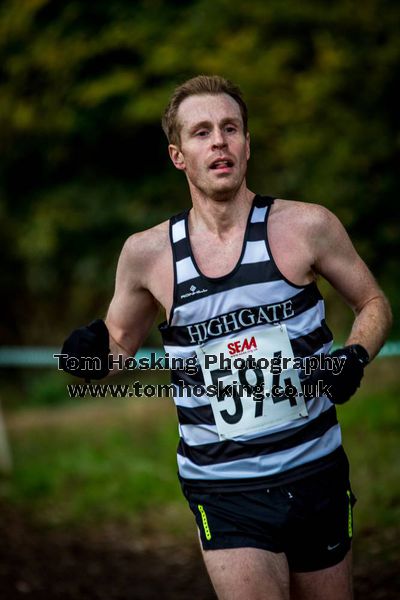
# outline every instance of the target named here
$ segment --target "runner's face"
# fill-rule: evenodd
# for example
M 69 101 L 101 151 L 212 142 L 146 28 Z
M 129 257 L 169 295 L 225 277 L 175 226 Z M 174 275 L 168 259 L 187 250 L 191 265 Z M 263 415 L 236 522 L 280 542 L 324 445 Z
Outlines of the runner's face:
M 238 190 L 244 181 L 250 152 L 249 143 L 249 135 L 244 133 L 242 117 L 239 106 L 233 98 L 226 94 L 216 95 L 197 95 L 186 98 L 181 104 L 178 110 L 178 119 L 181 125 L 180 147 L 170 145 L 169 149 L 172 160 L 177 168 L 184 171 L 188 179 L 189 184 L 206 196 L 223 199 L 226 194 L 230 195 Z

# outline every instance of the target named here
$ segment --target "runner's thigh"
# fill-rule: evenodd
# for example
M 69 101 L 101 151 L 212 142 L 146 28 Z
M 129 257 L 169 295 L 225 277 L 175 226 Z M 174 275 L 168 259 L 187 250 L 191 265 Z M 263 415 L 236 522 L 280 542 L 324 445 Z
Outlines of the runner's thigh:
M 283 553 L 275 553 L 255 548 L 231 548 L 219 550 L 203 550 L 203 557 L 210 578 L 219 600 L 289 600 L 289 572 L 286 558 Z
M 291 573 L 291 600 L 353 600 L 352 583 L 352 568 L 351 551 L 349 551 L 344 559 L 339 563 L 331 567 L 317 571 L 301 573 Z

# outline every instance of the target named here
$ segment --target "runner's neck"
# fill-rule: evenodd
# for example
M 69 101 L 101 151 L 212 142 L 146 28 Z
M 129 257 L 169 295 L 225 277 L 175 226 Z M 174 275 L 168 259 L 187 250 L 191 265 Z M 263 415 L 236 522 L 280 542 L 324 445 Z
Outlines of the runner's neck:
M 209 198 L 200 200 L 193 200 L 193 206 L 190 210 L 188 220 L 190 232 L 194 232 L 199 233 L 203 231 L 213 233 L 220 237 L 226 236 L 233 229 L 241 226 L 245 228 L 248 217 L 255 194 L 246 188 L 244 195 L 237 196 L 227 201 L 217 201 Z

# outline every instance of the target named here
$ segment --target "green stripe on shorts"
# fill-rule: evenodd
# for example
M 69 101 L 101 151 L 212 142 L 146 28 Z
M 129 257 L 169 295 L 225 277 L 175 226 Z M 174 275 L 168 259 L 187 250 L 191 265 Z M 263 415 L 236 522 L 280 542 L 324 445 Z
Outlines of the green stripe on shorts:
M 347 495 L 349 500 L 348 507 L 348 532 L 349 538 L 352 538 L 353 534 L 353 530 L 352 513 L 351 497 L 351 493 L 350 490 L 347 490 Z
M 207 518 L 203 505 L 199 504 L 198 507 L 201 517 L 204 530 L 206 539 L 209 540 L 211 539 L 211 533 L 209 527 Z

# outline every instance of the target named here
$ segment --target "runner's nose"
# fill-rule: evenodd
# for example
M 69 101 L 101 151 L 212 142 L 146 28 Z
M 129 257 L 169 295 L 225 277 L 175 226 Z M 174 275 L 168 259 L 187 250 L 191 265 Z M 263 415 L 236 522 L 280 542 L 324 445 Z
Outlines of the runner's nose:
M 213 132 L 212 137 L 212 147 L 213 149 L 222 148 L 222 147 L 226 146 L 226 141 L 223 132 L 217 129 Z

